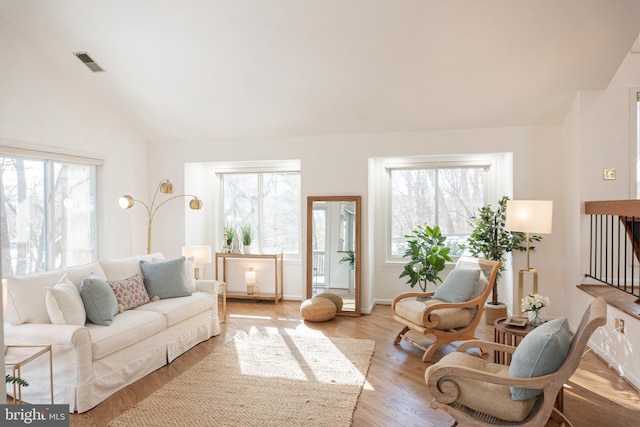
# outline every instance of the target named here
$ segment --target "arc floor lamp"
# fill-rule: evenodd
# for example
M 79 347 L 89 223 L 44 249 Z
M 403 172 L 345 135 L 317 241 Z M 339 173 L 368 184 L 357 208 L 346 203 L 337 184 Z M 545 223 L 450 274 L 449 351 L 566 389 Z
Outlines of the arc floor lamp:
M 198 210 L 202 208 L 202 201 L 197 196 L 186 194 L 175 195 L 161 202 L 156 205 L 156 200 L 159 193 L 172 195 L 174 192 L 174 185 L 167 179 L 163 179 L 158 185 L 150 205 L 148 205 L 143 202 L 128 195 L 123 195 L 119 200 L 120 207 L 124 209 L 130 209 L 137 202 L 141 204 L 146 208 L 148 215 L 148 233 L 147 254 L 151 253 L 152 229 L 152 224 L 154 216 L 158 209 L 171 200 L 183 197 L 191 197 L 192 199 L 189 203 L 189 207 L 193 210 Z

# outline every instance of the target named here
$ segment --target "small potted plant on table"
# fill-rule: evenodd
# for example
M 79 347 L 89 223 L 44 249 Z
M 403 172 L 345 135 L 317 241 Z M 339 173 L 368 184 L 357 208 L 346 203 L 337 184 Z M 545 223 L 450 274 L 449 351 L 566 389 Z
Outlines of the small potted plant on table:
M 246 255 L 251 253 L 251 246 L 253 239 L 253 231 L 250 225 L 246 224 L 248 225 L 243 225 L 240 229 L 240 234 L 242 239 L 243 247 L 243 251 Z

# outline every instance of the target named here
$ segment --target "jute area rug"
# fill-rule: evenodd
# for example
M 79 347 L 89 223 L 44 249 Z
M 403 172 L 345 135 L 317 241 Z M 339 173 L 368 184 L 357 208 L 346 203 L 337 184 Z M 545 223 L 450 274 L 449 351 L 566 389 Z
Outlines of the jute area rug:
M 110 427 L 131 426 L 327 426 L 350 426 L 358 397 L 363 387 L 375 344 L 373 340 L 341 338 L 328 338 L 317 332 L 298 332 L 287 329 L 241 332 L 231 341 L 118 417 L 110 423 Z

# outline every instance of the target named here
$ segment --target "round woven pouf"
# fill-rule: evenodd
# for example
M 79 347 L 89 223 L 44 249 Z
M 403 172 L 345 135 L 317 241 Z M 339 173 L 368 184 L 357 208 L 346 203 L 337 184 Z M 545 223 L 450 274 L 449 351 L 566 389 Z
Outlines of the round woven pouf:
M 340 312 L 342 311 L 343 303 L 343 298 L 338 295 L 331 293 L 321 293 L 315 296 L 319 297 L 326 298 L 330 300 L 335 304 L 336 308 L 336 312 Z
M 304 301 L 300 307 L 300 314 L 306 321 L 319 322 L 330 320 L 335 317 L 336 311 L 336 305 L 330 300 L 326 298 L 314 297 Z

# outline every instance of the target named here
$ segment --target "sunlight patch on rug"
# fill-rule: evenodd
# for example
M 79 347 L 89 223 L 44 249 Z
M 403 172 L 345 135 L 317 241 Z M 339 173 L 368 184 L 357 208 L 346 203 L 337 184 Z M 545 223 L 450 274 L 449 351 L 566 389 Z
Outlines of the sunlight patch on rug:
M 270 333 L 262 335 L 261 340 L 256 340 L 253 334 L 241 334 L 234 339 L 241 375 L 251 375 L 259 377 L 279 377 L 293 380 L 362 385 L 365 379 L 364 375 L 349 360 L 337 345 L 329 338 L 321 334 L 301 334 L 291 330 L 286 330 L 287 334 Z
M 249 333 L 241 331 L 236 337 L 110 423 L 111 427 L 124 426 L 274 426 L 350 426 L 358 397 L 363 387 L 375 344 L 373 340 L 342 338 L 329 338 L 318 332 L 268 328 L 252 328 Z

